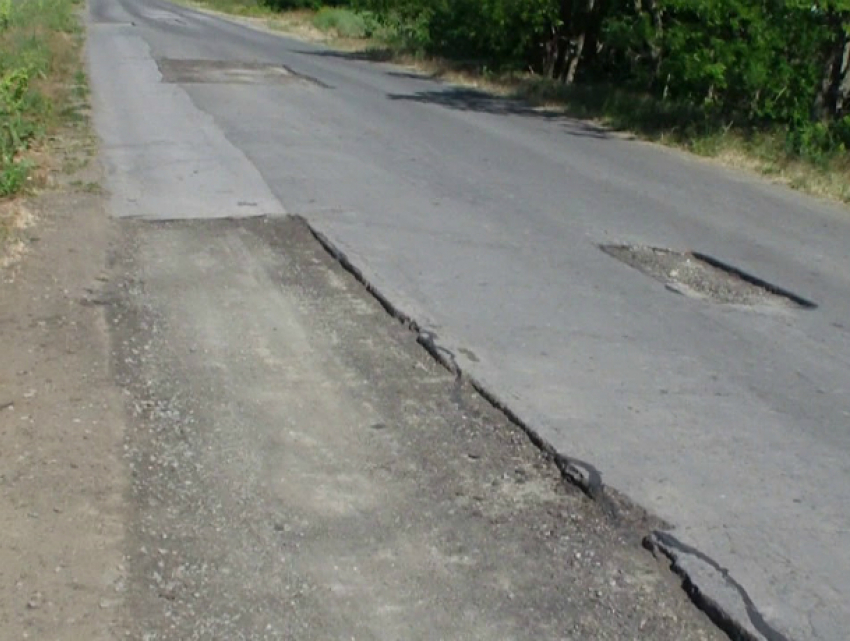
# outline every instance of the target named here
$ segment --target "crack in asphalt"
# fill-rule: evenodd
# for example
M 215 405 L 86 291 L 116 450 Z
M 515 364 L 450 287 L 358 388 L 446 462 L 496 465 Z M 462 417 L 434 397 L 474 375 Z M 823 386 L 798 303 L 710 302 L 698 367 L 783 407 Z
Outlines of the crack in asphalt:
M 703 592 L 679 563 L 679 555 L 690 555 L 707 564 L 719 574 L 727 585 L 737 592 L 746 610 L 750 623 L 763 637 L 765 641 L 791 641 L 790 639 L 771 626 L 761 614 L 743 586 L 731 576 L 729 570 L 704 553 L 682 542 L 669 532 L 655 531 L 646 538 L 644 544 L 647 549 L 658 549 L 672 561 L 672 569 L 684 579 L 684 588 L 695 603 L 710 616 L 715 623 L 735 640 L 748 641 L 758 641 L 758 639 L 723 611 L 721 607 Z
M 742 585 L 731 576 L 728 570 L 700 551 L 680 541 L 671 534 L 662 530 L 655 530 L 643 538 L 643 546 L 651 552 L 658 548 L 671 562 L 671 570 L 683 579 L 682 586 L 695 606 L 706 614 L 715 625 L 735 641 L 792 641 L 767 623 Z M 566 481 L 577 487 L 615 520 L 620 519 L 620 509 L 606 489 L 601 471 L 590 463 L 560 453 L 515 413 L 496 395 L 474 378 L 463 372 L 451 350 L 437 344 L 437 335 L 432 331 L 421 328 L 415 320 L 399 309 L 367 279 L 340 248 L 302 216 L 292 215 L 307 227 L 319 244 L 374 297 L 388 314 L 417 335 L 417 342 L 439 363 L 456 376 L 456 383 L 453 395 L 455 402 L 462 405 L 462 384 L 464 379 L 491 405 L 522 430 L 535 446 L 551 457 Z M 719 604 L 704 593 L 677 560 L 677 553 L 693 555 L 715 569 L 740 597 L 752 625 L 762 636 L 762 640 L 751 633 Z M 643 508 L 626 499 L 630 505 L 643 512 Z

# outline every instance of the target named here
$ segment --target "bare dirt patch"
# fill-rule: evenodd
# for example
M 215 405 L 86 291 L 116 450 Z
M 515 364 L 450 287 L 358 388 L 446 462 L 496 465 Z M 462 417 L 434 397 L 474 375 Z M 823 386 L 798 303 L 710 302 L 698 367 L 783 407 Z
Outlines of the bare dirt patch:
M 11 201 L 0 202 L 0 269 L 6 269 L 18 261 L 25 252 L 26 246 L 21 237 L 24 230 L 33 224 L 34 216 L 27 206 L 20 199 Z
M 241 62 L 237 63 L 225 61 L 203 60 L 161 59 L 157 62 L 165 82 L 176 83 L 202 83 L 247 84 L 277 82 L 290 82 L 299 80 L 300 76 L 295 75 L 285 67 L 277 65 Z
M 119 614 L 123 587 L 123 559 L 120 546 L 123 536 L 122 496 L 125 480 L 120 457 L 123 422 L 117 395 L 109 381 L 107 332 L 102 306 L 92 303 L 93 293 L 102 289 L 110 226 L 102 196 L 66 185 L 3 206 L 3 216 L 15 238 L 5 246 L 5 266 L 0 268 L 0 481 L 0 628 L 3 639 L 113 639 L 113 625 Z

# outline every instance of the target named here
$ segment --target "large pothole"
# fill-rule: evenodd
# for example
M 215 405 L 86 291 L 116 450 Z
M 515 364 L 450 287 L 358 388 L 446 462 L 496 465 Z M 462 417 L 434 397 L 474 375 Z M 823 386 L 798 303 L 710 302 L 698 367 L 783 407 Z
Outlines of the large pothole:
M 264 63 L 209 60 L 189 60 L 162 58 L 157 61 L 164 82 L 171 83 L 248 84 L 270 84 L 300 82 L 320 84 L 310 78 L 294 73 L 285 66 Z
M 665 284 L 668 289 L 691 297 L 703 299 L 722 304 L 757 306 L 776 305 L 808 309 L 816 307 L 814 303 L 786 290 L 704 254 L 693 252 L 680 252 L 662 248 L 634 245 L 602 245 L 601 249 L 609 255 Z

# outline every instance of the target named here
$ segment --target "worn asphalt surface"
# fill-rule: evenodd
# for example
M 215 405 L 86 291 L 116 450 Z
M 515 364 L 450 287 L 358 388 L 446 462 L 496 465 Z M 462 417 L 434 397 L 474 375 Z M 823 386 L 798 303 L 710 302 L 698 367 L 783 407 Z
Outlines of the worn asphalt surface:
M 621 491 L 672 526 L 657 538 L 705 595 L 754 638 L 843 640 L 850 625 L 850 531 L 848 447 L 850 443 L 850 219 L 846 211 L 757 180 L 575 122 L 418 77 L 396 67 L 375 64 L 154 0 L 91 0 L 89 53 L 96 113 L 115 216 L 157 221 L 298 213 L 330 240 L 383 296 L 416 321 L 441 350 L 589 478 Z M 815 304 L 812 309 L 774 304 L 730 305 L 677 293 L 599 249 L 600 244 L 632 244 L 701 252 Z M 239 362 L 230 340 L 249 328 L 218 321 L 197 333 Z M 172 291 L 188 305 L 192 269 L 163 251 L 145 254 L 149 265 L 167 264 L 190 280 Z M 239 261 L 256 255 L 236 244 L 223 247 L 237 279 Z M 220 420 L 235 420 L 238 402 L 224 397 Z M 260 464 L 234 446 L 245 471 Z M 205 269 L 218 270 L 216 257 L 209 253 Z M 213 359 L 195 364 L 198 370 L 215 367 Z

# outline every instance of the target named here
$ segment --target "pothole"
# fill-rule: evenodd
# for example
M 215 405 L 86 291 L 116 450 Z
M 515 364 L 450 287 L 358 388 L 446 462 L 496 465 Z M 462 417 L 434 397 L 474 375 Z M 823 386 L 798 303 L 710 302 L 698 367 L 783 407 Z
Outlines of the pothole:
M 778 305 L 788 307 L 811 309 L 817 305 L 789 291 L 765 281 L 714 258 L 698 252 L 680 252 L 662 248 L 631 245 L 600 245 L 604 252 L 666 285 L 668 289 L 691 297 L 703 299 L 722 304 L 753 306 Z
M 245 84 L 267 84 L 301 82 L 318 83 L 312 79 L 293 72 L 284 66 L 264 63 L 241 62 L 210 60 L 186 60 L 162 58 L 157 61 L 164 82 L 169 83 Z

